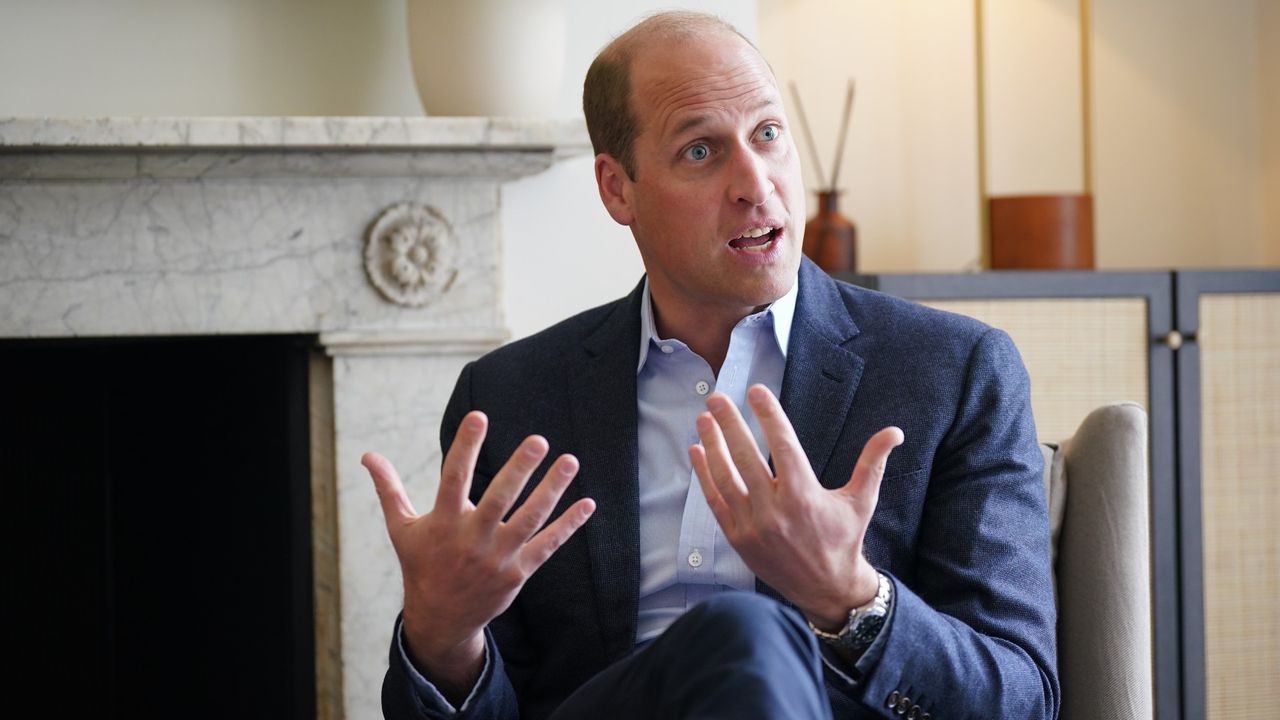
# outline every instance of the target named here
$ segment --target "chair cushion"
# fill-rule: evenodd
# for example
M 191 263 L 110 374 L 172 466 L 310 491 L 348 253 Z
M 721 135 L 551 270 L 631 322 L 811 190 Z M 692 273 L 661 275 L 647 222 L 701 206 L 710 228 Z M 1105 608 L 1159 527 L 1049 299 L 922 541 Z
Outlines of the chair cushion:
M 1055 463 L 1061 459 L 1065 479 L 1062 487 L 1051 486 L 1050 504 L 1062 502 L 1061 523 L 1057 535 L 1058 642 L 1059 677 L 1062 693 L 1061 719 L 1129 718 L 1144 720 L 1153 717 L 1153 676 L 1151 618 L 1147 417 L 1140 407 L 1131 403 L 1118 403 L 1093 410 L 1054 456 Z

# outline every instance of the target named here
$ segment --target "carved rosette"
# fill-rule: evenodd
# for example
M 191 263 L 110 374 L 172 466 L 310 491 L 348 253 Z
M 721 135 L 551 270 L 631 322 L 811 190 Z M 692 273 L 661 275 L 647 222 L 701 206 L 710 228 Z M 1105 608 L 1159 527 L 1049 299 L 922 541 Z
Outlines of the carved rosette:
M 365 254 L 365 268 L 371 282 L 388 301 L 405 306 L 422 307 L 432 303 L 451 287 L 457 275 L 457 243 L 450 225 L 441 213 L 434 208 L 415 203 L 400 203 L 386 209 L 374 223 L 366 239 Z

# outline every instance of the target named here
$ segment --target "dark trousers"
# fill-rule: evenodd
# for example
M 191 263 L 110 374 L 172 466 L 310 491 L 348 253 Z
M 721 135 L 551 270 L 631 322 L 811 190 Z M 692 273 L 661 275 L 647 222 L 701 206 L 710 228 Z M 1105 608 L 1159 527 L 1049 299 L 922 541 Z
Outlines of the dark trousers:
M 831 709 L 823 681 L 822 664 L 814 636 L 797 612 L 765 596 L 743 592 L 731 592 L 718 595 L 688 611 L 652 643 L 599 673 L 571 695 L 552 715 L 552 720 L 729 719 L 772 718 L 831 719 Z

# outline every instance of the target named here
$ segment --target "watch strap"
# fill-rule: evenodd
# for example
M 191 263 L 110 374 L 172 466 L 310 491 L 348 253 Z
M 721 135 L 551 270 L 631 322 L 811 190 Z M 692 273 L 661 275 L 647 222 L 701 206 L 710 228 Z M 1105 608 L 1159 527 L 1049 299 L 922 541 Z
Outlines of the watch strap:
M 810 628 L 820 640 L 834 647 L 858 651 L 864 650 L 873 643 L 886 621 L 892 602 L 892 582 L 882 573 L 878 573 L 878 587 L 876 596 L 866 604 L 852 609 L 845 624 L 838 633 L 829 633 L 814 626 L 812 622 L 808 623 Z

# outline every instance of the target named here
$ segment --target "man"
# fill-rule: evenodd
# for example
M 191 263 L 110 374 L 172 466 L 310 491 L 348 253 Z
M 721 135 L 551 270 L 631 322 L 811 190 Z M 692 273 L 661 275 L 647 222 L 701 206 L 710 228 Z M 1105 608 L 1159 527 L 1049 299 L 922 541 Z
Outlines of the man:
M 613 219 L 632 228 L 647 277 L 628 297 L 577 316 L 466 366 L 447 409 L 440 436 L 447 453 L 435 508 L 417 516 L 388 460 L 366 455 L 405 578 L 405 607 L 393 640 L 382 702 L 389 717 L 470 717 L 1056 717 L 1058 703 L 1047 524 L 1025 371 L 1006 335 L 969 320 L 833 282 L 800 256 L 804 198 L 797 153 L 773 74 L 752 45 L 713 16 L 670 12 L 646 20 L 608 45 L 589 70 L 583 95 L 601 199 Z

